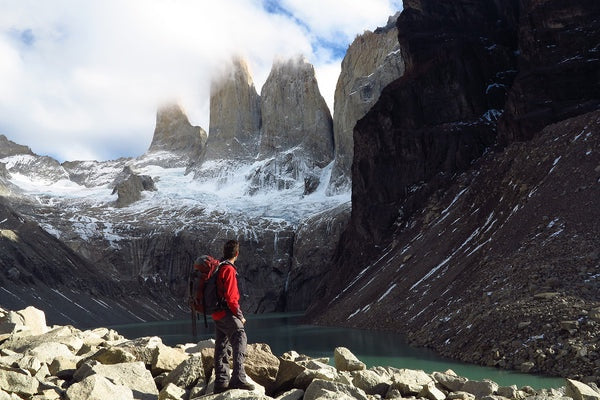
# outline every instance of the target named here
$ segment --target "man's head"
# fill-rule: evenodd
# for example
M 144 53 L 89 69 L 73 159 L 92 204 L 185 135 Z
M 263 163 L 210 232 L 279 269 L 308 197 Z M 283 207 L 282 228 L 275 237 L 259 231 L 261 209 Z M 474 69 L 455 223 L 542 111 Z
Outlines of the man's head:
M 223 258 L 226 260 L 233 260 L 237 258 L 239 254 L 239 242 L 235 240 L 230 240 L 225 243 L 223 253 Z

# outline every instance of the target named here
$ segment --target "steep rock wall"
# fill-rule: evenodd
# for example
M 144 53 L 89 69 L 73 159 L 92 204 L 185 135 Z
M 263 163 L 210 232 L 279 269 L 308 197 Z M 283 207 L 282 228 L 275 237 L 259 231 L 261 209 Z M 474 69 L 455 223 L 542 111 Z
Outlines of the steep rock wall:
M 214 79 L 211 87 L 209 136 L 207 142 L 208 151 L 205 156 L 204 160 L 227 159 L 246 160 L 254 158 L 258 153 L 259 134 L 261 125 L 260 98 L 256 90 L 246 62 L 243 58 L 234 58 L 231 65 L 227 67 L 221 76 Z
M 397 15 L 390 18 L 387 25 L 372 32 L 368 31 L 357 37 L 348 48 L 342 62 L 340 75 L 336 87 L 334 98 L 334 113 L 335 161 L 328 188 L 329 193 L 335 193 L 351 189 L 351 168 L 353 156 L 353 130 L 356 123 L 376 103 L 383 88 L 404 74 L 404 64 L 398 40 L 398 31 L 396 27 Z

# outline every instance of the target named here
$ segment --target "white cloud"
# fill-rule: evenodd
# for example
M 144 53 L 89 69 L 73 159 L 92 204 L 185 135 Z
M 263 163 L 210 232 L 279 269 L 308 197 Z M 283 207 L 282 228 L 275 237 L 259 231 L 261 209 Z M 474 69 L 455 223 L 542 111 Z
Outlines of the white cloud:
M 321 91 L 332 109 L 334 89 L 341 61 L 340 48 L 345 49 L 357 34 L 384 24 L 400 3 L 386 0 L 285 0 L 278 2 L 287 12 L 279 13 L 265 10 L 266 0 L 222 0 L 214 2 L 190 0 L 54 0 L 41 2 L 34 0 L 0 0 L 0 132 L 18 143 L 30 146 L 36 153 L 52 155 L 61 160 L 90 158 L 103 159 L 142 154 L 148 147 L 153 133 L 156 107 L 167 99 L 178 99 L 187 111 L 192 123 L 208 129 L 208 109 L 210 78 L 234 53 L 247 57 L 258 91 L 268 75 L 274 57 L 303 54 L 315 67 Z

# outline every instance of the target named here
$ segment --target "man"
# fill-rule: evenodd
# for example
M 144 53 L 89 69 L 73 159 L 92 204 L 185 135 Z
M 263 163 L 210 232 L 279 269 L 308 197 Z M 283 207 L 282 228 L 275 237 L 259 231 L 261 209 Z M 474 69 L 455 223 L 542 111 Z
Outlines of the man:
M 240 294 L 238 289 L 237 272 L 234 265 L 239 255 L 239 242 L 230 239 L 224 246 L 223 255 L 217 277 L 217 292 L 224 301 L 225 309 L 214 312 L 211 316 L 214 321 L 216 337 L 214 366 L 215 370 L 215 382 L 214 393 L 221 393 L 229 389 L 236 389 L 253 390 L 254 386 L 247 382 L 244 366 L 244 359 L 246 354 L 247 338 L 244 328 L 245 319 L 239 305 Z M 230 381 L 228 377 L 229 368 L 226 350 L 230 343 L 233 351 L 233 369 Z

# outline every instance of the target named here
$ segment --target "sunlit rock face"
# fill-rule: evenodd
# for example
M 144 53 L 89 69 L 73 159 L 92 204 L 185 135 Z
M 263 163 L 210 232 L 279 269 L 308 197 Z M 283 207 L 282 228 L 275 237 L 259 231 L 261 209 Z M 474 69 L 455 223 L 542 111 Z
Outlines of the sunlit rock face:
M 292 59 L 276 61 L 262 89 L 261 99 L 262 126 L 259 159 L 261 163 L 248 176 L 251 183 L 250 195 L 264 189 L 287 190 L 302 186 L 305 194 L 312 193 L 319 185 L 321 178 L 321 172 L 333 159 L 333 143 L 332 120 L 328 107 L 319 90 L 313 66 L 302 57 Z
M 362 118 L 378 99 L 383 87 L 404 74 L 404 64 L 398 40 L 398 31 L 395 25 L 398 15 L 389 18 L 388 24 L 384 27 L 376 29 L 374 32 L 368 31 L 358 36 L 349 47 L 342 62 L 340 75 L 336 86 L 334 112 L 335 161 L 328 190 L 330 194 L 350 189 L 350 180 L 353 151 L 353 130 L 357 121 Z
M 316 165 L 323 167 L 331 161 L 333 156 L 333 144 L 332 119 L 326 103 L 319 90 L 313 66 L 303 58 L 299 57 L 294 59 L 276 61 L 261 91 L 262 131 L 260 150 L 261 157 L 269 156 L 301 146 L 305 158 L 311 159 Z
M 210 117 L 209 136 L 207 142 L 207 151 L 202 160 L 231 159 L 241 161 L 255 158 L 258 152 L 259 135 L 261 123 L 260 98 L 257 92 L 245 60 L 241 58 L 233 58 L 231 65 L 227 66 L 220 76 L 213 80 L 211 88 L 210 105 Z
M 191 125 L 186 114 L 180 105 L 176 104 L 167 104 L 158 109 L 156 119 L 156 124 L 152 141 L 150 146 L 147 152 L 167 151 L 183 155 L 187 155 L 195 159 L 198 158 L 203 151 L 207 140 L 207 133 L 200 127 Z

